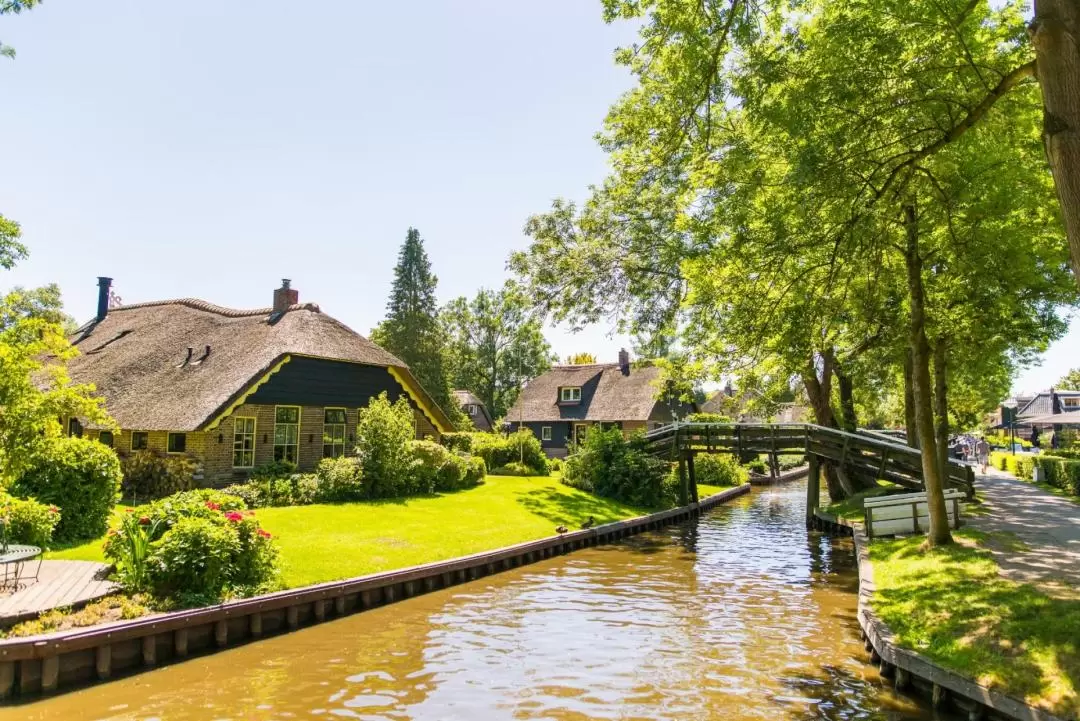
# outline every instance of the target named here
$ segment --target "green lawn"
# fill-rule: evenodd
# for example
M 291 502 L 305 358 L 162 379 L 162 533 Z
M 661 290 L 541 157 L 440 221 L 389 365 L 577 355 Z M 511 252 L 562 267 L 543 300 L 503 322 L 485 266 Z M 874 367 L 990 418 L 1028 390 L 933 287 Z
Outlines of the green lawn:
M 846 499 L 831 504 L 822 508 L 821 510 L 836 517 L 854 521 L 862 521 L 864 517 L 864 510 L 863 501 L 868 498 L 877 497 L 892 492 L 905 490 L 895 484 L 880 480 L 877 487 L 862 491 Z
M 922 537 L 873 541 L 871 549 L 876 589 L 872 604 L 879 616 L 897 635 L 898 642 L 951 669 L 1066 718 L 1080 718 L 1080 599 L 1050 597 L 1032 586 L 1007 580 L 999 576 L 999 569 L 989 552 L 974 545 L 989 539 L 974 530 L 953 531 L 960 543 L 941 549 L 921 551 Z
M 319 505 L 261 509 L 256 512 L 263 526 L 277 537 L 282 555 L 282 582 L 288 588 L 461 556 L 552 535 L 559 524 L 576 530 L 591 514 L 599 524 L 648 512 L 571 488 L 550 477 L 532 478 L 489 476 L 484 484 L 473 489 L 438 496 L 334 505 Z M 48 558 L 103 560 L 100 539 L 76 547 L 50 552 Z M 724 489 L 700 486 L 701 497 Z

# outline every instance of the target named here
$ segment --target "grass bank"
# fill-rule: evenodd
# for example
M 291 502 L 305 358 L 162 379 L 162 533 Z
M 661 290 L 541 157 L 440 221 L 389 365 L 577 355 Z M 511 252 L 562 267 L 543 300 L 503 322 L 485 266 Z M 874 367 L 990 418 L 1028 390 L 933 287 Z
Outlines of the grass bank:
M 877 487 L 862 491 L 846 499 L 825 506 L 821 510 L 838 518 L 855 521 L 860 521 L 864 519 L 864 500 L 896 492 L 902 492 L 906 489 L 889 482 L 879 480 Z
M 567 487 L 551 476 L 534 478 L 489 476 L 483 485 L 463 491 L 435 496 L 332 505 L 319 505 L 258 509 L 261 526 L 276 536 L 281 552 L 283 586 L 296 587 L 457 557 L 552 535 L 559 524 L 575 530 L 592 515 L 598 524 L 640 515 L 649 511 Z M 101 538 L 78 546 L 48 553 L 47 558 L 103 561 Z M 699 490 L 702 497 L 724 489 L 702 485 Z
M 991 540 L 975 530 L 963 529 L 953 532 L 959 543 L 940 549 L 922 551 L 923 537 L 873 541 L 870 547 L 876 589 L 872 604 L 876 613 L 895 633 L 900 644 L 919 652 L 944 667 L 973 678 L 980 683 L 1067 718 L 1080 718 L 1080 601 L 1049 597 L 1030 584 L 1021 584 L 1002 578 L 990 552 L 980 546 Z

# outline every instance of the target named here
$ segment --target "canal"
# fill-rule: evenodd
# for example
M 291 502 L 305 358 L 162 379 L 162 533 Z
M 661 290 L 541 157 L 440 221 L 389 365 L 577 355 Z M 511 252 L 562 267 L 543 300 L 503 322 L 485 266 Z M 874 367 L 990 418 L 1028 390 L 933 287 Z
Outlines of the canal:
M 851 542 L 805 531 L 803 484 L 757 490 L 694 521 L 606 546 L 591 548 L 322 625 L 40 701 L 0 710 L 0 720 L 278 721 L 288 719 L 716 719 L 878 719 L 890 721 L 937 718 L 920 702 L 894 693 L 865 660 L 855 620 L 856 578 Z

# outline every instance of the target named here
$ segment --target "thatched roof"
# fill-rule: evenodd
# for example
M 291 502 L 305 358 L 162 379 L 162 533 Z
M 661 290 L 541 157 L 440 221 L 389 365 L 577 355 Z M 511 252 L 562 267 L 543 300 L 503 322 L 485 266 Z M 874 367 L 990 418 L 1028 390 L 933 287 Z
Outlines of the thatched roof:
M 474 424 L 481 430 L 490 430 L 493 426 L 493 421 L 491 417 L 490 412 L 485 403 L 475 394 L 468 390 L 463 390 L 459 389 L 452 392 L 455 399 L 463 410 L 469 405 L 475 405 L 481 418 L 471 417 Z
M 516 422 L 520 419 L 525 422 L 576 420 L 599 422 L 630 421 L 645 421 L 650 418 L 662 389 L 658 386 L 661 370 L 654 366 L 631 366 L 629 374 L 624 374 L 618 363 L 562 366 L 554 366 L 549 371 L 530 381 L 506 416 L 506 420 Z M 582 387 L 581 403 L 571 404 L 559 404 L 560 387 Z
M 451 423 L 420 387 L 402 361 L 328 315 L 312 303 L 294 304 L 281 314 L 270 309 L 240 310 L 224 308 L 194 298 L 126 305 L 110 310 L 104 319 L 85 324 L 71 339 L 81 353 L 68 364 L 73 381 L 93 383 L 105 398 L 108 411 L 121 427 L 128 429 L 190 431 L 204 427 L 280 361 L 291 354 L 396 368 L 447 428 Z M 191 360 L 185 363 L 191 347 Z

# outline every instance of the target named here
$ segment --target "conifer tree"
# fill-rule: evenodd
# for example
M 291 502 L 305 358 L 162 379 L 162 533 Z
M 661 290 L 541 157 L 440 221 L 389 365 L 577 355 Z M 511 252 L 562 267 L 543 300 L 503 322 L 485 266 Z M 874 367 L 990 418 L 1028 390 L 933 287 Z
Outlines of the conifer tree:
M 435 294 L 437 278 L 433 273 L 419 231 L 409 227 L 406 239 L 399 253 L 386 317 L 372 332 L 372 340 L 405 362 L 421 385 L 438 405 L 456 422 L 460 414 L 451 397 L 448 376 L 444 365 L 445 344 L 438 315 L 439 309 Z

